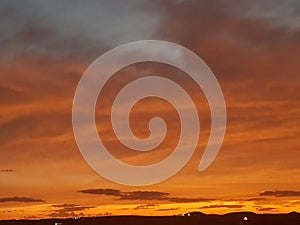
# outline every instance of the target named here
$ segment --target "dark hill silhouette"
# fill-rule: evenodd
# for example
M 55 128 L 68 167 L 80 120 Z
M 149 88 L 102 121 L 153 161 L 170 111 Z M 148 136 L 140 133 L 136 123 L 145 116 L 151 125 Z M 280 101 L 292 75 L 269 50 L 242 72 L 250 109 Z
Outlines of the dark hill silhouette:
M 53 219 L 31 220 L 6 220 L 0 221 L 0 225 L 54 225 L 58 223 L 62 225 L 186 225 L 239 225 L 243 224 L 256 225 L 300 225 L 300 214 L 296 212 L 285 214 L 257 214 L 250 212 L 243 212 L 231 213 L 223 215 L 208 215 L 198 212 L 193 212 L 185 214 L 184 216 L 118 216 L 98 217 L 74 219 Z

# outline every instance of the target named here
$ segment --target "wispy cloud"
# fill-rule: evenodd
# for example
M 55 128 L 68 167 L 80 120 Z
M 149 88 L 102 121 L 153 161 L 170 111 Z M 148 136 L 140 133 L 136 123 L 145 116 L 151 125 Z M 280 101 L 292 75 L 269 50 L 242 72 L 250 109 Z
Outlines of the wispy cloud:
M 243 200 L 246 201 L 262 201 L 267 199 L 268 198 L 260 197 L 252 197 L 254 198 L 250 198 Z
M 121 195 L 121 191 L 116 189 L 87 189 L 83 190 L 79 190 L 78 192 L 88 194 L 102 195 L 115 196 L 119 196 Z
M 122 192 L 119 199 L 122 200 L 167 200 L 168 198 L 169 193 L 162 192 L 156 191 L 133 191 L 131 192 Z
M 214 201 L 217 199 L 211 198 L 189 198 L 175 197 L 171 197 L 168 199 L 170 202 L 179 203 L 196 202 L 205 202 Z
M 146 201 L 153 200 L 166 201 L 174 203 L 199 202 L 212 201 L 216 200 L 215 199 L 205 198 L 192 198 L 174 197 L 170 196 L 170 193 L 163 192 L 157 191 L 140 191 L 122 192 L 121 190 L 113 189 L 86 189 L 84 190 L 79 190 L 78 192 L 86 194 L 101 195 L 113 196 L 118 197 L 117 200 L 133 200 Z
M 288 190 L 275 190 L 273 191 L 265 191 L 261 193 L 260 192 L 260 196 L 265 196 L 282 197 L 289 197 L 300 196 L 300 191 Z
M 155 210 L 157 211 L 172 211 L 182 209 L 179 207 L 175 207 L 171 208 L 159 209 Z
M 257 210 L 261 212 L 267 212 L 277 209 L 273 207 L 263 207 L 259 206 L 255 208 L 257 209 Z
M 146 209 L 151 209 L 157 206 L 156 204 L 142 204 L 144 205 L 139 205 L 134 208 L 135 210 Z
M 8 172 L 9 173 L 14 171 L 11 169 L 3 169 L 1 170 L 0 171 L 0 172 L 4 172 L 4 173 Z
M 51 206 L 55 209 L 52 209 L 50 214 L 49 215 L 49 216 L 54 218 L 59 217 L 81 217 L 85 215 L 82 211 L 93 208 L 95 207 L 89 206 L 83 206 L 76 204 L 55 204 Z
M 208 209 L 221 208 L 236 209 L 240 209 L 245 207 L 245 205 L 237 204 L 215 204 L 213 205 L 209 205 L 198 208 L 201 209 Z
M 13 197 L 8 197 L 0 198 L 0 203 L 11 202 L 22 202 L 26 203 L 41 202 L 45 202 L 44 200 L 31 198 L 27 197 L 19 197 L 15 196 Z

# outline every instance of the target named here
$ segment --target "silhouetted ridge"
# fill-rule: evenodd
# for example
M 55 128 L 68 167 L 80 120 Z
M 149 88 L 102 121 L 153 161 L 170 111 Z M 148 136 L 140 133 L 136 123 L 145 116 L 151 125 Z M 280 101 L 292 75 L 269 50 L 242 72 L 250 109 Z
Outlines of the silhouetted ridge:
M 250 212 L 236 212 L 223 215 L 217 215 L 205 214 L 201 212 L 190 212 L 185 214 L 176 216 L 118 216 L 98 217 L 67 219 L 53 219 L 31 220 L 12 220 L 0 221 L 0 225 L 186 225 L 239 225 L 243 224 L 252 225 L 300 225 L 300 214 L 296 212 L 292 212 L 287 214 L 257 214 Z

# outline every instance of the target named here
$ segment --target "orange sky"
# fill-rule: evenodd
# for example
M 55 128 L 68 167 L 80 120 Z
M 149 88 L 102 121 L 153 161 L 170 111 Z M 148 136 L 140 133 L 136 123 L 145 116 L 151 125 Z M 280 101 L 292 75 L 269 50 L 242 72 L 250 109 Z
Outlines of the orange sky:
M 0 219 L 8 219 L 106 215 L 171 215 L 200 210 L 205 213 L 225 213 L 235 211 L 251 211 L 259 213 L 272 213 L 300 211 L 300 160 L 299 153 L 300 95 L 299 69 L 300 46 L 299 2 L 245 1 L 223 3 L 219 1 L 163 1 L 159 2 L 135 1 L 113 3 L 108 1 L 84 3 L 33 1 L 18 3 L 2 1 L 0 5 L 1 26 L 0 83 Z M 197 168 L 209 136 L 210 124 L 210 112 L 203 93 L 184 73 L 169 66 L 156 63 L 142 63 L 125 68 L 114 75 L 101 94 L 96 109 L 96 118 L 99 135 L 114 156 L 130 164 L 145 165 L 160 161 L 171 153 L 178 137 L 179 124 L 176 112 L 168 103 L 155 99 L 144 99 L 132 109 L 131 122 L 133 132 L 139 137 L 144 138 L 148 135 L 147 125 L 150 118 L 159 115 L 165 119 L 169 127 L 166 139 L 157 149 L 146 153 L 137 153 L 121 145 L 115 137 L 111 129 L 109 114 L 110 103 L 120 88 L 128 82 L 140 76 L 148 76 L 154 73 L 178 82 L 187 90 L 197 105 L 201 126 L 201 135 L 195 154 L 185 167 L 176 175 L 162 183 L 143 187 L 134 187 L 119 185 L 103 178 L 90 168 L 81 155 L 76 144 L 72 128 L 72 103 L 76 87 L 83 73 L 95 59 L 106 51 L 121 44 L 142 39 L 158 39 L 170 41 L 183 45 L 198 54 L 209 66 L 220 83 L 226 102 L 228 118 L 226 135 L 220 152 L 211 166 L 203 172 L 198 172 Z

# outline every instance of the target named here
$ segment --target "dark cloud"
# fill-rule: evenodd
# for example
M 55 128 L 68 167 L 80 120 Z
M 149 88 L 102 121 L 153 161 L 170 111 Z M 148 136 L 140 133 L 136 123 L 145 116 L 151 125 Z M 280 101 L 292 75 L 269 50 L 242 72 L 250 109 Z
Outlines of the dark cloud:
M 39 219 L 39 217 L 37 216 L 32 215 L 30 216 L 24 216 L 24 219 L 30 219 L 28 220 L 35 219 Z
M 40 55 L 54 55 L 57 57 L 65 57 L 86 59 L 91 57 L 95 57 L 94 53 L 103 53 L 103 48 L 112 47 L 122 43 L 142 39 L 148 39 L 153 31 L 160 15 L 160 4 L 154 4 L 147 1 L 137 1 L 123 1 L 118 3 L 107 1 L 92 1 L 87 4 L 78 3 L 74 4 L 69 1 L 53 2 L 51 3 L 31 1 L 15 3 L 7 1 L 0 1 L 0 14 L 1 20 L 0 43 L 3 48 L 0 57 L 5 54 L 14 55 L 21 54 L 25 52 Z M 68 8 L 68 17 L 65 13 L 65 8 Z
M 102 195 L 115 196 L 120 196 L 121 194 L 120 190 L 114 189 L 87 189 L 83 190 L 79 190 L 78 192 L 88 194 Z
M 141 191 L 123 192 L 119 191 L 121 190 L 113 189 L 87 189 L 83 190 L 79 190 L 78 192 L 87 194 L 104 195 L 110 196 L 114 196 L 118 197 L 118 200 L 164 200 L 169 198 L 167 197 L 170 194 L 168 193 L 161 192 L 155 191 Z
M 13 172 L 13 170 L 11 169 L 3 169 L 1 170 L 0 171 L 1 172 L 6 172 L 4 173 L 9 172 Z
M 45 202 L 45 201 L 40 199 L 36 199 L 25 197 L 20 197 L 14 196 L 16 197 L 10 197 L 0 198 L 0 203 L 11 202 L 22 202 L 26 203 L 41 202 Z
M 67 212 L 63 210 L 58 210 L 54 212 L 53 212 L 47 215 L 52 218 L 60 218 L 60 217 L 64 218 L 69 217 L 67 218 L 74 217 L 83 217 L 86 215 L 83 213 L 77 213 L 71 212 Z
M 174 207 L 174 208 L 160 209 L 154 210 L 157 211 L 171 211 L 181 209 L 180 207 Z
M 36 21 L 26 21 L 23 26 L 15 35 L 16 37 L 16 41 L 21 42 L 22 42 L 25 44 L 31 44 L 39 42 L 44 41 L 51 39 L 53 35 L 58 31 L 53 28 L 44 26 L 43 26 Z
M 56 204 L 52 205 L 52 207 L 60 208 L 71 207 L 75 207 L 79 205 L 76 204 Z
M 263 212 L 275 210 L 277 208 L 269 207 L 256 207 L 257 210 Z
M 255 198 L 250 198 L 243 201 L 261 201 L 266 200 L 266 198 L 258 197 L 253 197 Z
M 136 209 L 134 210 L 145 209 L 150 209 L 158 205 L 154 204 L 145 204 L 143 205 L 139 205 L 133 209 Z
M 168 197 L 169 193 L 162 192 L 156 191 L 134 191 L 132 192 L 122 192 L 122 194 L 120 196 L 119 200 L 166 200 L 170 199 Z
M 217 204 L 215 205 L 210 205 L 201 207 L 198 209 L 206 209 L 221 208 L 236 209 L 240 209 L 245 207 L 244 205 L 238 204 L 233 205 L 225 204 Z
M 234 1 L 218 1 L 183 1 L 179 3 L 168 1 L 165 4 L 166 10 L 164 19 L 161 23 L 154 36 L 156 38 L 175 42 L 184 45 L 199 55 L 209 66 L 213 70 L 219 81 L 228 84 L 224 89 L 227 99 L 233 95 L 237 98 L 250 101 L 257 100 L 288 100 L 290 105 L 292 101 L 299 99 L 299 86 L 293 82 L 299 75 L 299 67 L 297 67 L 297 60 L 300 56 L 300 29 L 290 29 L 285 26 L 281 26 L 281 20 L 273 20 L 273 18 L 266 18 L 254 16 L 247 16 L 254 13 L 253 4 L 246 1 L 242 1 L 238 4 Z M 265 4 L 262 8 L 270 10 L 274 5 L 268 3 L 269 9 Z M 229 82 L 240 82 L 239 85 L 230 85 Z M 294 4 L 282 8 L 292 9 Z M 293 13 L 295 19 L 299 19 Z M 253 87 L 254 84 L 256 88 L 254 92 Z M 281 94 L 273 94 L 278 91 Z M 274 125 L 274 118 L 271 120 Z M 255 121 L 254 118 L 248 121 Z M 300 4 L 296 4 L 298 9 Z M 254 5 L 261 5 L 257 3 Z
M 51 218 L 64 217 L 82 217 L 86 215 L 82 212 L 80 212 L 88 209 L 95 208 L 92 206 L 83 206 L 76 204 L 55 204 L 51 206 L 54 208 L 48 216 L 53 217 Z
M 1 85 L 0 86 L 0 100 L 2 104 L 11 104 L 13 102 L 18 102 L 18 103 L 23 101 L 27 98 L 25 97 L 24 96 L 24 92 L 23 92 L 16 90 L 15 90 L 11 87 L 5 87 Z
M 62 112 L 50 113 L 41 109 L 40 111 L 34 112 L 30 115 L 16 115 L 16 117 L 10 120 L 7 120 L 0 124 L 0 132 L 4 134 L 0 138 L 0 146 L 5 146 L 6 144 L 15 142 L 17 139 L 19 143 L 20 142 L 39 137 L 40 139 L 44 138 L 49 140 L 54 137 L 65 134 L 68 130 L 69 121 L 68 120 L 69 116 L 69 112 Z M 1 152 L 1 156 L 11 159 L 15 161 L 20 161 L 20 157 L 28 154 L 30 152 L 25 152 L 18 148 L 11 150 L 14 152 Z M 30 154 L 35 155 L 34 151 L 41 152 L 41 150 L 33 148 Z M 44 152 L 51 158 L 51 152 Z M 34 157 L 41 157 L 41 161 L 44 156 L 40 155 Z M 47 129 L 41 129 L 41 127 L 47 127 Z M 67 150 L 63 150 L 62 152 L 69 151 Z M 15 157 L 11 157 L 11 155 L 15 155 Z M 35 120 L 35 123 L 31 122 Z
M 86 54 L 86 56 L 93 56 L 96 50 L 101 50 L 97 47 L 92 40 L 88 40 L 87 38 L 80 35 L 75 37 L 71 34 L 65 34 L 61 27 L 55 25 L 51 25 L 45 20 L 33 16 L 33 18 L 23 18 L 24 20 L 21 26 L 17 25 L 9 28 L 12 34 L 3 36 L 7 38 L 0 39 L 0 43 L 4 46 L 2 54 L 0 54 L 0 60 L 6 53 L 6 59 L 12 59 L 15 57 L 27 55 L 46 56 L 50 57 L 75 59 L 82 58 L 82 54 Z
M 175 197 L 171 197 L 167 199 L 171 202 L 178 203 L 193 202 L 203 202 L 214 201 L 217 199 L 205 198 L 187 198 Z
M 300 191 L 286 190 L 276 190 L 274 191 L 265 191 L 261 193 L 260 192 L 260 196 L 265 196 L 282 197 L 289 197 L 300 196 Z
M 101 195 L 113 196 L 118 197 L 117 200 L 137 200 L 141 201 L 156 200 L 166 201 L 175 203 L 194 202 L 212 201 L 216 199 L 202 198 L 193 198 L 173 197 L 169 197 L 170 193 L 163 192 L 157 191 L 139 191 L 123 192 L 119 190 L 115 189 L 84 189 L 86 190 L 81 190 L 77 192 L 88 194 Z
M 59 209 L 58 210 L 59 211 L 63 210 L 65 212 L 69 212 L 82 211 L 88 209 L 93 208 L 95 207 L 89 206 L 83 206 L 75 204 L 62 204 L 58 205 L 53 205 L 54 208 L 61 208 Z M 56 211 L 57 211 L 57 210 L 53 210 Z
M 24 210 L 20 209 L 22 210 L 17 209 L 19 210 L 15 209 L 13 210 L 4 210 L 1 212 L 6 213 L 12 213 L 10 212 L 19 213 L 24 213 Z
M 252 202 L 261 201 L 268 200 L 268 198 L 262 197 L 253 197 L 251 198 L 245 198 L 247 199 L 243 198 L 238 198 L 230 199 L 226 199 L 226 201 L 239 201 L 237 202 L 243 201 L 247 201 Z

